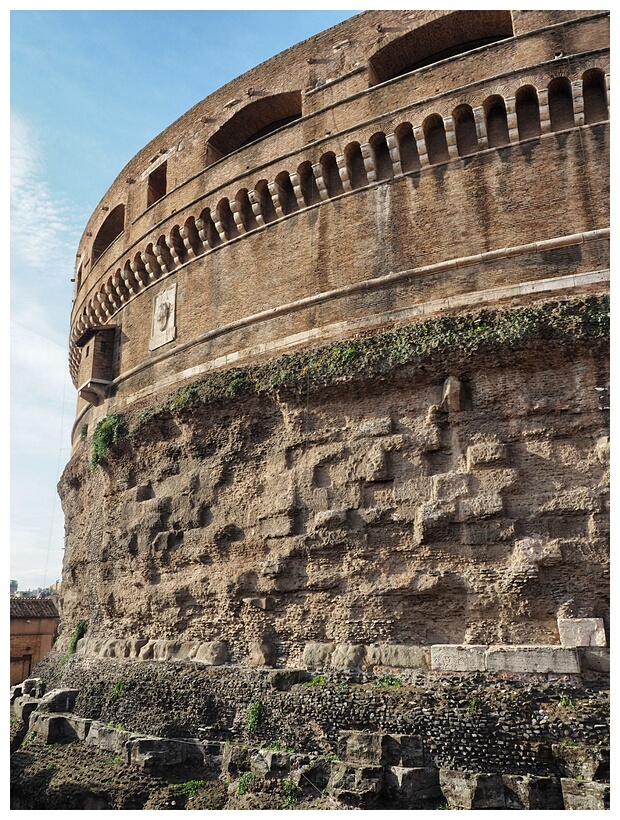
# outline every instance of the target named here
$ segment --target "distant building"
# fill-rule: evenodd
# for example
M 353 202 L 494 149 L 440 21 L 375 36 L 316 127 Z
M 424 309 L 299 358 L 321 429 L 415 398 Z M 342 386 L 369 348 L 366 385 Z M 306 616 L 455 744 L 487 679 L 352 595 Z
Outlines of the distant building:
M 59 615 L 54 601 L 50 599 L 20 598 L 10 598 L 10 686 L 18 684 L 30 676 L 32 668 L 52 647 L 59 620 Z
M 16 580 L 11 580 L 10 583 L 10 595 L 13 596 L 16 594 L 18 588 L 18 584 Z

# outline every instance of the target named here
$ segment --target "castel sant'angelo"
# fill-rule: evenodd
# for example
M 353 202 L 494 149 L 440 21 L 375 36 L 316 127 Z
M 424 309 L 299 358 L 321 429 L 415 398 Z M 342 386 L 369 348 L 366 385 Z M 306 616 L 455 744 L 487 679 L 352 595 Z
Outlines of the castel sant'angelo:
M 366 11 L 262 63 L 204 99 L 149 143 L 123 168 L 87 223 L 77 253 L 69 358 L 78 399 L 71 457 L 59 485 L 66 522 L 59 651 L 66 651 L 79 624 L 81 639 L 63 674 L 80 690 L 79 669 L 181 669 L 220 680 L 263 680 L 288 670 L 369 681 L 386 675 L 404 682 L 451 680 L 583 681 L 606 672 L 609 619 L 609 337 L 609 11 L 420 11 Z M 339 729 L 416 735 L 382 716 L 348 722 L 343 711 Z M 306 721 L 305 747 L 331 736 L 318 718 Z M 210 726 L 237 727 L 233 710 L 213 709 Z M 509 771 L 509 761 L 482 757 L 477 771 Z M 269 721 L 269 697 L 253 695 Z M 148 731 L 174 737 L 162 720 Z

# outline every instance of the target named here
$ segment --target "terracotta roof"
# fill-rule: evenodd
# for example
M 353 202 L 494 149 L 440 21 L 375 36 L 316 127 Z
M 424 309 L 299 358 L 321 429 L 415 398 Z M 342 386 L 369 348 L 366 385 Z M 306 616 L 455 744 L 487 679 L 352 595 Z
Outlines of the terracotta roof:
M 41 599 L 27 598 L 12 598 L 10 600 L 10 618 L 45 618 L 60 617 L 53 600 L 48 598 Z

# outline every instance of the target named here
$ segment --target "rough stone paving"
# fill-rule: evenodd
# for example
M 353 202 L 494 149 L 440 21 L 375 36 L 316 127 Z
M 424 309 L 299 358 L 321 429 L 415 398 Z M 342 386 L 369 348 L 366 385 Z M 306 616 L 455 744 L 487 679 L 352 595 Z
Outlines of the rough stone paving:
M 609 543 L 609 11 L 372 11 L 364 12 L 281 53 L 207 97 L 141 150 L 123 169 L 90 218 L 78 247 L 69 350 L 70 368 L 78 396 L 71 457 L 59 485 L 66 522 L 60 634 L 52 652 L 12 695 L 13 804 L 15 808 L 313 808 L 608 809 Z

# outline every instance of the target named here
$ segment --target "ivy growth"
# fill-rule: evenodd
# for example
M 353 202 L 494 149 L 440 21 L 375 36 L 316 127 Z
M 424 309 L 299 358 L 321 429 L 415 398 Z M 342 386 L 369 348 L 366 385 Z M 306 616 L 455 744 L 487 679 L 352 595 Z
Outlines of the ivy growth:
M 260 726 L 263 715 L 263 708 L 261 702 L 254 702 L 248 707 L 247 720 L 247 730 L 249 734 L 256 734 Z
M 91 469 L 93 471 L 106 455 L 110 447 L 118 443 L 127 434 L 127 425 L 123 414 L 113 414 L 99 421 L 93 433 L 92 440 Z
M 79 640 L 86 634 L 88 626 L 87 622 L 83 620 L 79 620 L 76 625 L 72 634 L 72 636 L 66 655 L 69 656 L 75 654 Z

